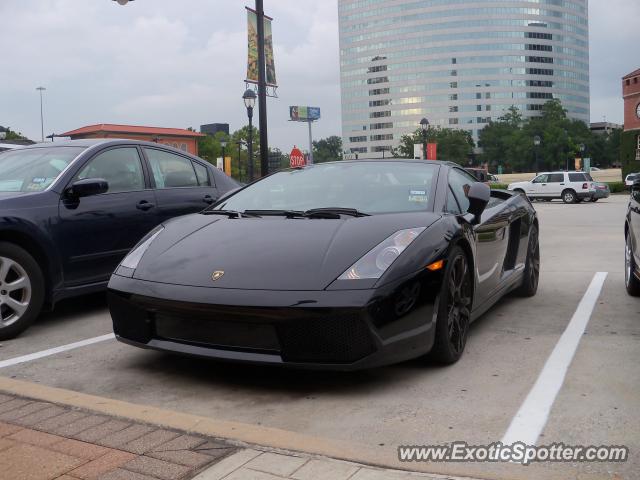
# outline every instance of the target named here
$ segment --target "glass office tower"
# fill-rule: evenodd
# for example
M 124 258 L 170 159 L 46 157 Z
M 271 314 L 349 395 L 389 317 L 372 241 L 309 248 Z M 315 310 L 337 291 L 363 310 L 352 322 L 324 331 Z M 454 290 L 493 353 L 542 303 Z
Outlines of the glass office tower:
M 554 98 L 560 99 L 570 117 L 588 122 L 590 110 L 589 89 L 588 0 L 532 0 L 510 1 L 476 0 L 339 0 L 343 142 L 345 153 L 362 157 L 381 157 L 398 144 L 402 135 L 414 131 L 423 117 L 438 126 L 470 130 L 477 141 L 478 133 L 490 120 L 499 118 L 509 106 L 515 105 L 525 117 L 537 115 L 545 102 Z

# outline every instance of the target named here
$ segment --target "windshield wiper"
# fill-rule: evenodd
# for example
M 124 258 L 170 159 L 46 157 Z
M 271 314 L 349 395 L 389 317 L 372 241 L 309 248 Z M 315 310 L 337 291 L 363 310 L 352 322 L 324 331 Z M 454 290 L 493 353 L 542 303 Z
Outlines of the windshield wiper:
M 318 208 L 307 210 L 304 215 L 311 218 L 334 218 L 338 218 L 342 215 L 357 217 L 371 216 L 369 214 L 365 213 L 353 208 L 335 207 L 328 207 L 324 208 Z
M 225 215 L 231 219 L 236 219 L 246 217 L 259 217 L 259 215 L 245 212 L 241 212 L 232 210 L 205 210 L 200 213 L 206 215 Z
M 292 210 L 246 210 L 243 215 L 254 216 L 283 216 L 287 218 L 305 218 L 305 212 Z

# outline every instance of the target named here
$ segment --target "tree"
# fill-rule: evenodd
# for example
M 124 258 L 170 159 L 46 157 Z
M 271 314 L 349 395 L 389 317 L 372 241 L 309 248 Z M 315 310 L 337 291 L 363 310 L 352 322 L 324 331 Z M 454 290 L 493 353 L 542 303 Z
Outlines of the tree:
M 337 161 L 342 159 L 342 139 L 338 136 L 330 136 L 330 137 L 313 142 L 313 154 L 315 163 L 320 163 L 332 161 Z
M 430 126 L 427 132 L 427 143 L 438 143 L 438 155 L 439 159 L 452 161 L 462 165 L 466 165 L 469 159 L 469 155 L 473 152 L 474 143 L 471 134 L 465 130 L 457 130 Z M 400 140 L 400 145 L 393 150 L 393 156 L 403 158 L 414 158 L 414 144 L 423 144 L 423 137 L 422 130 L 419 128 L 411 134 L 402 136 Z

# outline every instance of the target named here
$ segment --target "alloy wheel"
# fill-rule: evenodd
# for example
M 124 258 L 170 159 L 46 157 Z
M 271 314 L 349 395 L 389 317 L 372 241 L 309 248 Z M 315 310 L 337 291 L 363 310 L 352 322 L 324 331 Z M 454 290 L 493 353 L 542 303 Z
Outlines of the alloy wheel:
M 573 193 L 571 192 L 566 192 L 564 195 L 564 199 L 565 203 L 573 203 L 575 202 L 575 198 Z
M 0 328 L 10 326 L 19 320 L 26 313 L 31 299 L 32 291 L 32 284 L 26 271 L 18 262 L 6 257 L 0 257 Z
M 447 325 L 448 325 L 449 340 L 452 348 L 456 354 L 460 354 L 464 350 L 470 321 L 471 296 L 471 286 L 468 271 L 467 261 L 465 255 L 459 255 L 453 260 L 448 281 Z

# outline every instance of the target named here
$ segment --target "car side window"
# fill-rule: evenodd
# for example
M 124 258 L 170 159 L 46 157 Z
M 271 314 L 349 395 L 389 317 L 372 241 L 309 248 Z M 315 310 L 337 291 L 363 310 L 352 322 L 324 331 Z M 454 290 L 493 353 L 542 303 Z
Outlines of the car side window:
M 470 185 L 477 182 L 477 180 L 469 174 L 459 169 L 455 168 L 449 172 L 449 186 L 457 201 L 462 212 L 467 212 L 469 207 L 469 200 L 467 196 Z
M 196 162 L 192 162 L 196 175 L 199 186 L 211 186 L 211 181 L 209 177 L 209 173 L 207 168 L 200 164 Z
M 549 174 L 548 181 L 548 183 L 560 183 L 564 182 L 564 174 L 560 173 L 555 173 L 557 174 Z
M 569 181 L 572 182 L 583 182 L 588 181 L 585 174 L 583 173 L 569 173 Z
M 548 181 L 548 176 L 547 174 L 544 174 L 540 175 L 533 180 L 532 183 L 547 183 Z
M 179 155 L 152 148 L 145 148 L 145 152 L 149 161 L 157 189 L 195 187 L 200 186 L 192 162 L 188 159 Z
M 447 200 L 445 210 L 446 214 L 447 213 L 458 215 L 462 213 L 459 206 L 457 201 L 450 187 L 448 190 Z
M 97 155 L 83 168 L 73 181 L 94 178 L 99 178 L 107 181 L 109 187 L 107 193 L 117 193 L 144 190 L 145 186 L 144 178 L 141 161 L 137 148 L 133 147 L 122 147 L 108 150 Z

